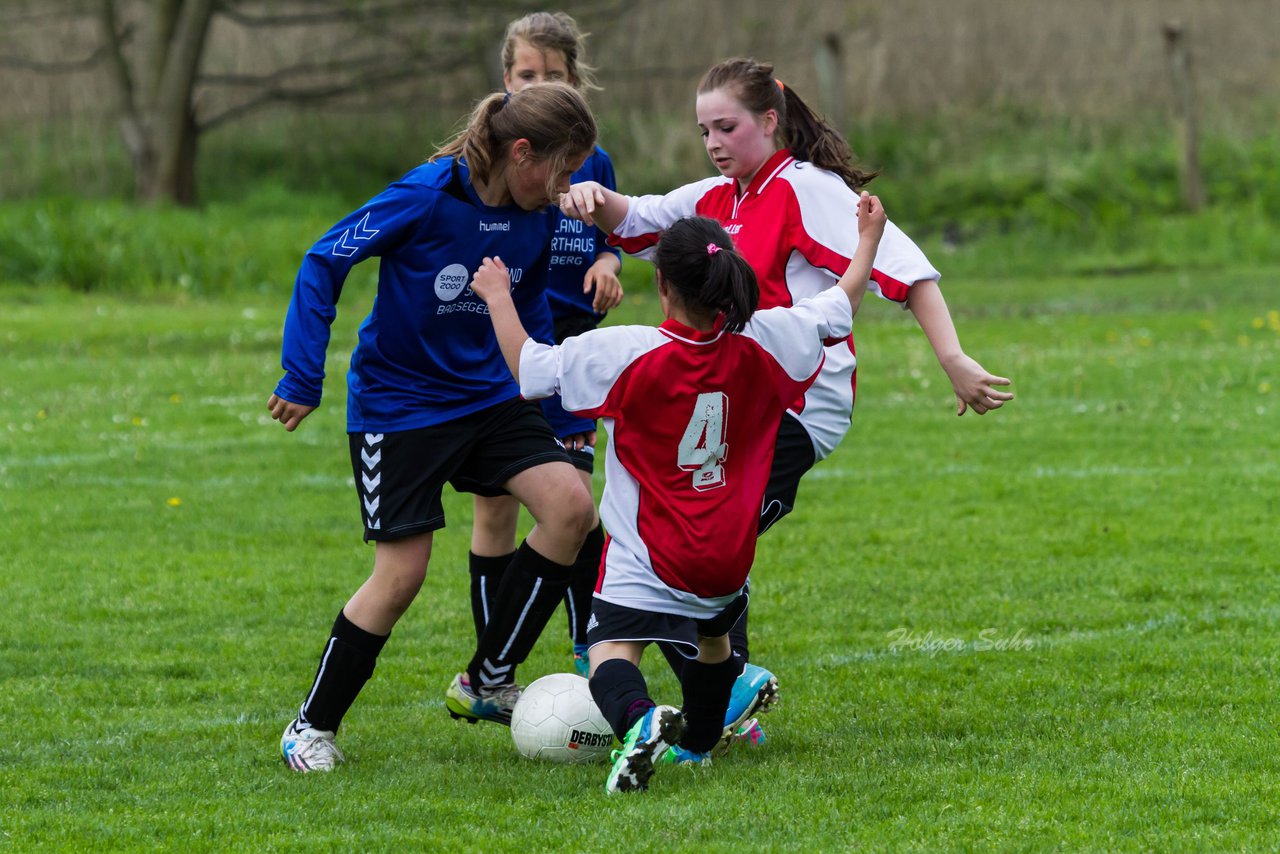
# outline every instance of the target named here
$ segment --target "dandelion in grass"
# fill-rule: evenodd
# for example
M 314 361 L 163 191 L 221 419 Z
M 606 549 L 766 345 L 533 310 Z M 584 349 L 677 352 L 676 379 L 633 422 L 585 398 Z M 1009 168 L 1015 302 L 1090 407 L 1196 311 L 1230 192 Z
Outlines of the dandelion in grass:
M 1212 321 L 1206 318 L 1204 318 L 1199 321 L 1199 328 L 1204 331 L 1210 333 L 1214 332 L 1215 327 Z
M 167 499 L 166 504 L 170 507 L 178 507 L 182 505 L 182 500 L 178 497 L 174 496 Z
M 1266 322 L 1263 317 L 1256 317 L 1250 322 L 1253 329 L 1260 330 L 1266 326 Z
M 43 408 L 37 412 L 36 417 L 39 420 L 45 420 L 48 416 L 47 410 Z
M 1241 347 L 1249 347 L 1251 342 L 1249 336 L 1242 334 L 1237 336 L 1237 344 Z
M 1280 311 L 1272 310 L 1267 313 L 1267 320 L 1269 328 L 1276 332 L 1280 332 Z
M 1258 392 L 1261 394 L 1268 394 L 1271 390 L 1271 383 L 1268 381 L 1261 381 L 1258 386 Z
M 174 404 L 178 404 L 182 403 L 182 395 L 178 393 L 173 393 L 169 398 L 170 403 Z

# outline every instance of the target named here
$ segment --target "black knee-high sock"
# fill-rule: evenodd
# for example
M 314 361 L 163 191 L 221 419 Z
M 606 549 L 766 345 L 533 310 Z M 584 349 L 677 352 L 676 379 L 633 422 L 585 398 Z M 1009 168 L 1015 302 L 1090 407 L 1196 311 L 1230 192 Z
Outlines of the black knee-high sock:
M 740 668 L 749 661 L 749 648 L 747 630 L 749 603 L 748 608 L 744 610 L 741 617 L 728 632 L 732 652 L 734 657 L 739 658 L 738 674 L 742 673 Z M 684 678 L 684 669 L 689 660 L 682 655 L 673 644 L 659 641 L 658 646 L 675 675 L 683 682 Z
M 742 662 L 732 655 L 722 663 L 709 664 L 693 660 L 687 662 L 681 682 L 683 693 L 683 709 L 687 729 L 681 741 L 682 748 L 699 753 L 711 750 L 723 733 L 725 718 L 733 685 L 742 668 Z
M 481 556 L 469 551 L 470 586 L 472 614 L 477 640 L 480 638 L 493 610 L 493 605 L 507 567 L 515 556 L 515 552 L 499 556 Z
M 676 646 L 665 641 L 661 641 L 656 644 L 662 653 L 678 680 L 683 680 L 684 668 L 689 659 L 679 652 Z
M 515 667 L 525 660 L 561 599 L 569 582 L 572 567 L 556 563 L 535 551 L 526 541 L 520 546 L 505 573 L 490 615 L 490 619 L 478 642 L 476 654 L 468 665 L 468 673 L 473 687 L 505 684 L 515 681 Z
M 376 660 L 389 635 L 381 636 L 365 631 L 351 622 L 340 612 L 334 623 L 329 641 L 326 645 L 311 689 L 299 712 L 299 724 L 317 729 L 336 732 L 343 718 L 364 685 L 374 672 Z
M 585 644 L 587 640 L 587 625 L 590 616 L 594 591 L 599 575 L 599 568 L 605 540 L 602 525 L 597 525 L 587 536 L 573 565 L 572 577 L 564 595 L 570 638 L 575 645 Z
M 623 659 L 611 659 L 599 664 L 589 681 L 589 687 L 594 701 L 618 738 L 622 741 L 635 721 L 656 705 L 649 696 L 643 675 L 637 666 Z
M 749 606 L 749 601 L 747 606 L 744 610 L 741 617 L 728 632 L 731 648 L 734 655 L 741 659 L 741 664 L 746 664 L 750 659 L 747 633 Z

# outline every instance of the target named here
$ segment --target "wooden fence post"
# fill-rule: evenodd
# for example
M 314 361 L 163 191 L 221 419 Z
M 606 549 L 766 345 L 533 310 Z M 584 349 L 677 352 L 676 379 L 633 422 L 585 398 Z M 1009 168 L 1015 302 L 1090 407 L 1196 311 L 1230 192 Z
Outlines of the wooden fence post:
M 1184 205 L 1191 212 L 1199 211 L 1205 203 L 1205 192 L 1199 157 L 1199 145 L 1194 90 L 1192 78 L 1190 53 L 1184 27 L 1177 21 L 1166 23 L 1163 30 L 1174 95 L 1175 121 L 1181 154 L 1180 172 Z

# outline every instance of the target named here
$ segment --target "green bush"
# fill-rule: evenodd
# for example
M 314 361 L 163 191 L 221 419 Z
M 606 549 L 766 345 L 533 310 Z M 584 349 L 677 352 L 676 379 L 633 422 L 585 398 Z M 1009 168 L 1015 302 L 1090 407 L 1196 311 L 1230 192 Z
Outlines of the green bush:
M 1137 117 L 1123 127 L 1037 117 L 1027 109 L 1007 108 L 982 114 L 872 123 L 849 133 L 863 163 L 882 172 L 870 188 L 883 197 L 891 217 L 918 241 L 947 275 L 1030 275 L 1063 271 L 1117 273 L 1280 263 L 1280 242 L 1272 239 L 1280 219 L 1280 195 L 1266 189 L 1280 184 L 1280 131 L 1205 136 L 1201 153 L 1210 207 L 1195 216 L 1182 212 L 1178 149 L 1167 122 L 1160 116 Z M 16 164 L 3 179 L 13 200 L 0 205 L 0 281 L 23 284 L 56 284 L 82 291 L 213 293 L 281 288 L 291 282 L 302 253 L 326 227 L 425 158 L 452 129 L 397 116 L 311 116 L 272 116 L 208 136 L 201 145 L 200 184 L 204 207 L 198 210 L 136 208 L 124 200 L 130 180 L 117 142 L 79 130 L 60 143 L 49 134 L 0 134 L 0 149 Z M 614 158 L 623 192 L 658 192 L 711 173 L 693 129 L 675 118 L 603 115 L 602 141 Z

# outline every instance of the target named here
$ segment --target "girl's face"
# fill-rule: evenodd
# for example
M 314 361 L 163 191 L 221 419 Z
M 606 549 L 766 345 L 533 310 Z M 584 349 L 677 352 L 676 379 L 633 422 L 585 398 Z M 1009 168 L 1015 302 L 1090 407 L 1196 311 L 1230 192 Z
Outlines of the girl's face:
M 556 50 L 543 51 L 519 39 L 513 52 L 514 57 L 511 67 L 504 71 L 503 79 L 506 91 L 513 93 L 536 84 L 548 82 L 560 82 L 576 87 L 576 81 L 570 77 L 565 59 L 562 53 Z
M 512 147 L 512 156 L 507 166 L 507 187 L 514 203 L 525 210 L 537 210 L 559 201 L 558 195 L 568 191 L 572 174 L 582 167 L 590 152 L 585 152 L 567 159 L 562 169 L 552 178 L 552 165 L 549 160 L 535 158 L 528 142 L 522 139 L 515 142 Z M 553 182 L 556 192 L 555 199 L 547 195 Z
M 709 157 L 721 174 L 736 179 L 740 187 L 745 188 L 765 161 L 778 149 L 773 137 L 779 123 L 777 113 L 771 109 L 760 115 L 752 113 L 727 89 L 721 88 L 697 95 L 696 106 L 697 119 Z

